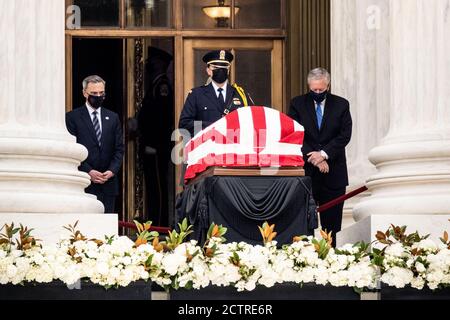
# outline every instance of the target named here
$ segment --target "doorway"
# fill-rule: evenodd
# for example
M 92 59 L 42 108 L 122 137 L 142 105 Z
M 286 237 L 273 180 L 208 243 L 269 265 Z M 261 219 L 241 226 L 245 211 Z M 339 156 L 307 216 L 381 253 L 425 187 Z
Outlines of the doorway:
M 123 59 L 124 41 L 121 39 L 110 39 L 74 38 L 72 44 L 72 103 L 73 109 L 85 106 L 85 99 L 82 93 L 82 82 L 87 76 L 94 75 L 98 75 L 105 80 L 106 84 L 105 88 L 106 92 L 105 107 L 119 115 L 119 119 L 123 119 L 124 115 L 124 111 L 123 107 L 125 99 L 125 94 L 123 86 L 124 79 L 123 66 Z M 119 188 L 119 195 L 116 200 L 114 212 L 119 213 L 119 219 L 122 219 L 123 195 L 123 188 Z M 123 165 L 118 174 L 119 186 L 123 186 Z
M 156 226 L 169 226 L 173 220 L 175 181 L 175 170 L 169 157 L 171 150 L 171 131 L 174 125 L 174 89 L 173 38 L 81 38 L 72 37 L 71 53 L 71 88 L 70 97 L 71 105 L 67 110 L 83 106 L 85 101 L 82 95 L 82 79 L 95 73 L 106 81 L 106 94 L 105 107 L 117 113 L 121 119 L 126 150 L 122 167 L 119 174 L 120 194 L 116 200 L 115 212 L 119 213 L 119 220 L 130 221 L 134 219 L 145 221 L 151 220 Z

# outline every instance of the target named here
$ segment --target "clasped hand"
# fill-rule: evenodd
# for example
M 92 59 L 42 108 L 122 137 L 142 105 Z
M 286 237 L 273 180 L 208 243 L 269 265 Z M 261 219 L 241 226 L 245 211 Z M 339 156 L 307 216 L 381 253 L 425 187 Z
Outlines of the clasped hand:
M 99 184 L 103 184 L 108 181 L 108 180 L 114 176 L 114 173 L 109 170 L 102 173 L 98 171 L 94 170 L 91 170 L 89 173 L 92 182 L 95 183 Z
M 328 173 L 329 171 L 329 166 L 327 162 L 320 152 L 316 151 L 315 152 L 311 152 L 306 155 L 310 158 L 308 158 L 308 162 L 312 164 L 317 167 L 320 171 L 322 173 Z

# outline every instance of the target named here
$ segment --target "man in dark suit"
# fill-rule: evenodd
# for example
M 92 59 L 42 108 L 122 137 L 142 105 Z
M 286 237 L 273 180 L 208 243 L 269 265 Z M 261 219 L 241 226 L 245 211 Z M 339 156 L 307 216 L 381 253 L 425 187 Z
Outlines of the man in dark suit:
M 345 149 L 351 138 L 352 128 L 352 120 L 349 107 L 349 102 L 343 98 L 329 93 L 330 83 L 330 74 L 324 68 L 316 68 L 309 73 L 308 80 L 310 92 L 292 99 L 289 112 L 289 116 L 301 124 L 304 128 L 305 133 L 302 151 L 305 158 L 305 169 L 306 175 L 311 177 L 314 197 L 318 204 L 323 204 L 345 194 L 348 178 Z M 336 242 L 336 233 L 341 230 L 343 203 L 321 213 L 320 218 L 322 229 L 332 231 L 334 247 Z
M 226 50 L 216 50 L 207 53 L 202 59 L 207 65 L 206 71 L 211 80 L 209 84 L 192 89 L 187 97 L 180 117 L 179 124 L 179 129 L 185 129 L 189 132 L 191 137 L 196 133 L 215 122 L 225 115 L 238 108 L 255 104 L 251 98 L 243 89 L 236 85 L 230 85 L 228 79 L 230 71 L 230 67 L 234 57 L 232 53 Z M 198 121 L 198 128 L 195 126 Z
M 121 166 L 124 152 L 124 145 L 122 135 L 122 130 L 119 118 L 117 114 L 103 107 L 103 103 L 105 98 L 105 81 L 98 76 L 90 76 L 83 80 L 83 94 L 86 99 L 86 104 L 66 114 L 66 125 L 69 132 L 76 137 L 77 142 L 85 146 L 88 151 L 88 158 L 80 164 L 79 170 L 88 173 L 91 179 L 91 185 L 86 188 L 86 192 L 96 195 L 98 200 L 104 204 L 106 214 L 115 212 L 115 197 L 119 194 L 119 189 L 117 175 Z

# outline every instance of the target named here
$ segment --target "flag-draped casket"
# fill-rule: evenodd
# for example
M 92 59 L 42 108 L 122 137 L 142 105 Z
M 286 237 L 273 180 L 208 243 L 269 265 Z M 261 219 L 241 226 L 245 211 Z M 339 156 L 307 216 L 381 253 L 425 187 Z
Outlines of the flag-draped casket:
M 286 115 L 276 110 L 264 107 L 245 107 L 237 109 L 198 133 L 185 145 L 184 155 L 187 166 L 185 174 L 185 183 L 212 166 L 233 167 L 302 167 L 304 163 L 301 149 L 305 132 L 301 125 Z
M 185 176 L 186 185 L 177 203 L 177 221 L 187 218 L 194 227 L 191 237 L 201 243 L 206 240 L 209 227 L 212 222 L 227 227 L 226 239 L 230 242 L 244 241 L 255 245 L 262 241 L 258 228 L 266 221 L 276 225 L 277 235 L 276 239 L 279 245 L 290 243 L 295 235 L 312 235 L 317 225 L 316 205 L 312 197 L 311 183 L 310 178 L 297 174 L 303 170 L 282 170 L 292 172 L 292 176 L 269 170 L 275 174 L 216 175 L 206 174 L 193 181 L 192 180 L 210 167 L 225 167 L 237 170 L 228 170 L 229 173 L 236 172 L 242 168 L 285 167 L 294 168 L 303 167 L 304 163 L 301 150 L 305 131 L 302 126 L 284 114 L 273 109 L 262 107 L 244 107 L 232 112 L 198 133 L 185 145 L 184 154 L 187 165 Z M 259 170 L 247 170 L 244 172 L 254 172 Z

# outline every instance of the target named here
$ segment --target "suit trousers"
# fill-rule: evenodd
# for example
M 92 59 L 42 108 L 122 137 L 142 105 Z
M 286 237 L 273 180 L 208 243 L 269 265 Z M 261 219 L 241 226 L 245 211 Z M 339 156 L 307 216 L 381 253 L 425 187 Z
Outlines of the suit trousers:
M 327 210 L 320 213 L 320 222 L 322 230 L 327 230 L 327 232 L 332 232 L 333 242 L 333 247 L 337 246 L 336 245 L 336 235 L 341 229 L 342 223 L 343 209 L 344 203 L 341 203 Z M 312 178 L 313 186 L 313 194 L 314 198 L 318 205 L 322 205 L 339 197 L 345 194 L 347 188 L 345 187 L 334 189 L 328 187 L 322 183 L 323 179 Z
M 102 193 L 98 194 L 97 195 L 97 199 L 101 202 L 102 202 L 105 208 L 105 213 L 116 213 L 115 210 L 115 200 L 116 196 Z
M 116 196 L 114 195 L 104 193 L 100 188 L 96 187 L 98 186 L 94 184 L 85 189 L 85 192 L 91 194 L 95 195 L 100 202 L 104 205 L 105 209 L 105 213 L 116 213 L 115 210 L 115 202 Z

